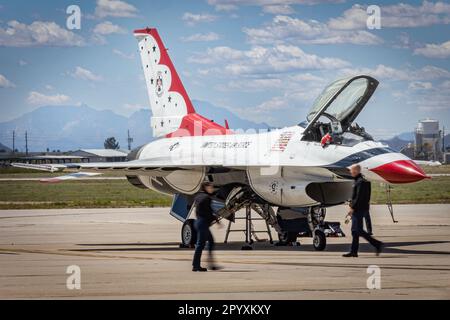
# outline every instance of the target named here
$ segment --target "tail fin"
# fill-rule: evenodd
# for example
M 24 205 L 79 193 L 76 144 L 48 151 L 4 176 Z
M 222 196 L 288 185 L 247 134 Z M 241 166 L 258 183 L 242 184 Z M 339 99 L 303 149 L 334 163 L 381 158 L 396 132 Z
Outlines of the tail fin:
M 160 137 L 168 134 L 178 129 L 182 121 L 183 117 L 190 113 L 195 113 L 194 108 L 178 75 L 167 53 L 167 51 L 156 29 L 147 28 L 142 30 L 136 30 L 134 33 L 139 42 L 139 48 L 146 81 L 153 117 L 152 115 L 151 124 L 154 136 Z
M 179 135 L 176 133 L 182 129 L 186 129 L 192 135 L 194 135 L 194 122 L 202 121 L 202 129 L 199 134 L 204 134 L 204 131 L 209 128 L 218 129 L 221 134 L 226 134 L 226 129 L 203 117 L 196 114 L 194 107 L 170 59 L 166 49 L 156 29 L 152 28 L 133 31 L 139 43 L 139 48 L 152 111 L 151 125 L 153 130 L 153 135 L 157 137 Z

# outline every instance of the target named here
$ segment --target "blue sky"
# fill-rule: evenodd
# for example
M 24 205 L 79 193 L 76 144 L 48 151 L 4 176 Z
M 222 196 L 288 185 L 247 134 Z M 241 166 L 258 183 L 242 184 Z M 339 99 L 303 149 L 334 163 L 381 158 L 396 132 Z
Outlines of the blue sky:
M 146 26 L 157 27 L 173 61 L 191 98 L 207 101 L 229 109 L 240 116 L 277 126 L 286 126 L 302 122 L 314 99 L 327 83 L 341 77 L 362 73 L 374 75 L 381 83 L 373 99 L 357 120 L 377 137 L 382 138 L 413 129 L 418 119 L 429 117 L 439 119 L 443 125 L 450 127 L 450 1 L 410 1 L 403 3 L 392 1 L 369 2 L 337 0 L 164 0 L 140 1 L 136 0 L 50 1 L 0 0 L 0 121 L 7 121 L 43 105 L 78 105 L 83 103 L 98 109 L 108 109 L 127 115 L 142 108 L 149 108 L 143 75 L 132 30 Z M 82 11 L 81 30 L 66 29 L 66 7 L 77 4 Z M 381 30 L 368 30 L 366 7 L 376 3 L 381 9 Z

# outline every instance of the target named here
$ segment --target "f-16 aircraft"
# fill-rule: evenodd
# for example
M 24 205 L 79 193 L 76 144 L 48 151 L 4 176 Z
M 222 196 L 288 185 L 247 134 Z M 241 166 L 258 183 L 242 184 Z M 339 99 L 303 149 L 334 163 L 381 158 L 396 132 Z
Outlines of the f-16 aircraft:
M 182 232 L 182 242 L 186 245 L 194 244 L 195 236 L 190 215 L 194 195 L 199 191 L 202 182 L 211 181 L 217 190 L 217 200 L 223 204 L 216 212 L 222 217 L 231 219 L 234 213 L 243 208 L 250 208 L 258 213 L 276 230 L 283 241 L 292 241 L 302 234 L 314 237 L 313 245 L 318 250 L 324 250 L 327 237 L 340 228 L 325 223 L 325 208 L 344 203 L 351 197 L 352 183 L 347 167 L 358 163 L 367 179 L 391 185 L 416 182 L 428 177 L 414 161 L 376 141 L 355 121 L 375 91 L 379 83 L 376 79 L 366 75 L 360 75 L 335 81 L 329 85 L 315 101 L 304 122 L 290 127 L 262 132 L 245 132 L 230 129 L 227 122 L 222 125 L 198 114 L 186 91 L 162 41 L 156 29 L 146 28 L 133 32 L 138 42 L 152 112 L 151 127 L 154 135 L 157 139 L 131 152 L 128 162 L 55 164 L 42 165 L 14 164 L 21 167 L 45 170 L 53 172 L 67 170 L 77 173 L 45 181 L 53 182 L 109 172 L 122 173 L 135 187 L 154 190 L 174 197 L 170 213 L 183 223 Z

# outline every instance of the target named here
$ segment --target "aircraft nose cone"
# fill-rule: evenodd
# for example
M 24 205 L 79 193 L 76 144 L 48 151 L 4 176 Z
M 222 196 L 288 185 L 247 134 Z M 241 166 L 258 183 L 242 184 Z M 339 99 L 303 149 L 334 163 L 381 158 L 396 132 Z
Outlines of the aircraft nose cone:
M 381 165 L 377 167 L 369 170 L 374 172 L 380 176 L 385 180 L 391 183 L 410 183 L 419 181 L 429 177 L 425 173 L 416 163 L 411 160 L 400 160 Z

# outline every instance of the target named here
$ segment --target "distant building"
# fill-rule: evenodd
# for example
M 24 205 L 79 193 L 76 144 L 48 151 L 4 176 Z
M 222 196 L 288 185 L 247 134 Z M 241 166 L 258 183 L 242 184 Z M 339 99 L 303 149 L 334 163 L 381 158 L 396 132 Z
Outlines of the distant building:
M 8 166 L 12 163 L 20 163 L 43 164 L 56 164 L 73 163 L 88 162 L 90 159 L 79 156 L 75 156 L 59 153 L 29 153 L 28 156 L 23 153 L 15 153 L 1 154 L 0 152 L 0 166 Z
M 420 120 L 415 131 L 414 159 L 426 160 L 439 161 L 443 160 L 442 143 L 442 132 L 439 128 L 439 121 L 431 119 Z
M 69 153 L 72 156 L 77 156 L 85 158 L 90 162 L 122 162 L 126 161 L 127 156 L 128 152 L 123 151 L 119 150 L 105 149 L 82 149 L 77 151 Z

